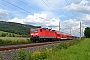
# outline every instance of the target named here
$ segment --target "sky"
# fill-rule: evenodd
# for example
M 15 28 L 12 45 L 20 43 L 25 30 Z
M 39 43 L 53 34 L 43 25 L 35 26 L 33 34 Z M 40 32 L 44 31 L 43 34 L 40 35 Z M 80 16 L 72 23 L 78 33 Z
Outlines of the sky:
M 45 28 L 51 28 L 57 30 L 59 30 L 58 25 L 59 27 L 59 21 L 60 23 L 60 31 L 66 33 L 76 36 L 78 36 L 79 38 L 80 34 L 80 23 L 81 21 L 82 33 L 83 33 L 85 28 L 88 27 L 90 27 L 90 0 L 0 0 L 0 21 L 14 22 L 19 23 L 32 25 L 37 26 L 41 26 Z M 53 27 L 48 27 L 48 26 L 52 26 Z M 82 35 L 83 37 L 83 34 Z

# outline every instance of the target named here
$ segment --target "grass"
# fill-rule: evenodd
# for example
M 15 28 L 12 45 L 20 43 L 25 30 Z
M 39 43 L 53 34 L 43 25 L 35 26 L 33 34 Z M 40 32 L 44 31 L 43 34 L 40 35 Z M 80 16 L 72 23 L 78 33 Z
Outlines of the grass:
M 90 60 L 90 38 L 86 38 L 86 39 L 77 44 L 74 45 L 69 47 L 68 49 L 64 49 L 56 51 L 55 51 L 46 59 L 44 60 Z
M 0 39 L 5 40 L 26 40 L 28 38 L 18 37 L 0 37 Z
M 17 37 L 0 37 L 0 45 L 7 44 L 19 44 L 28 43 L 32 42 L 30 40 L 30 38 Z

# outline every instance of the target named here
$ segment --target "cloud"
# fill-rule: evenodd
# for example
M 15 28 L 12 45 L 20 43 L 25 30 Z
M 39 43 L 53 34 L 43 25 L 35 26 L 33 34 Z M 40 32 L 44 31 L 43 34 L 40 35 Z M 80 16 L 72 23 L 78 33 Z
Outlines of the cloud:
M 83 0 L 74 0 L 71 2 L 77 4 L 81 2 Z
M 75 29 L 73 28 L 79 28 L 79 21 L 78 21 L 75 19 L 70 19 L 68 20 L 62 21 L 63 27 L 71 29 L 71 28 Z
M 58 26 L 58 24 L 57 24 L 60 20 L 55 18 L 47 19 L 47 14 L 42 13 L 40 14 L 28 15 L 27 17 L 20 19 L 16 17 L 17 18 L 15 18 L 7 21 L 11 22 L 15 22 L 24 24 L 28 24 L 36 26 L 48 27 L 49 26 Z
M 78 3 L 76 5 L 75 3 L 71 3 L 71 4 L 63 8 L 69 11 L 79 12 L 85 14 L 90 14 L 90 1 L 88 0 L 83 0 Z
M 0 20 L 7 20 L 9 18 L 8 13 L 8 12 L 9 11 L 0 9 Z
M 16 17 L 13 19 L 7 21 L 11 22 L 15 22 L 18 23 L 25 24 L 24 21 L 24 19 L 20 19 Z
M 71 30 L 71 35 L 79 36 L 80 34 L 79 33 L 80 29 L 79 31 L 80 25 L 80 21 L 79 21 L 75 19 L 68 19 L 70 20 L 65 20 L 61 22 L 61 32 L 68 33 L 69 35 Z
M 85 27 L 89 26 L 90 28 L 90 15 L 87 14 L 85 15 L 79 20 L 83 22 L 81 23 L 86 26 Z

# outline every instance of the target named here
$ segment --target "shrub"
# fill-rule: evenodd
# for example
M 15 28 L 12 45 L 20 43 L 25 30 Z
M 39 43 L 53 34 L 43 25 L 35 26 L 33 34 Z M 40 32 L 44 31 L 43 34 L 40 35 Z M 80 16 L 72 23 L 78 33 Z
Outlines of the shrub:
M 68 42 L 68 46 L 70 46 L 76 44 L 82 40 L 73 40 Z
M 29 42 L 31 42 L 31 40 L 29 38 L 25 39 Z
M 39 51 L 37 51 L 33 53 L 32 56 L 33 60 L 37 60 L 40 59 L 40 53 L 42 52 Z
M 68 45 L 66 42 L 62 42 L 56 47 L 59 49 L 67 49 Z
M 12 44 L 12 41 L 10 40 L 5 40 L 6 42 L 6 44 Z
M 50 50 L 46 48 L 44 51 L 41 51 L 41 59 L 46 59 L 49 55 L 51 51 Z
M 53 52 L 58 50 L 58 49 L 54 44 L 50 45 L 52 46 L 52 50 L 51 51 Z
M 32 56 L 33 60 L 42 60 L 46 59 L 49 55 L 50 51 L 49 49 L 45 49 L 44 51 L 38 51 L 34 52 Z
M 4 42 L 1 38 L 0 40 L 0 44 L 4 44 Z
M 26 55 L 26 60 L 32 60 L 32 56 L 31 52 L 27 52 Z
M 32 55 L 31 52 L 27 52 L 23 49 L 21 49 L 18 53 L 18 58 L 15 60 L 32 60 L 32 56 L 31 58 Z
M 0 60 L 2 60 L 1 57 Z
M 26 58 L 26 54 L 24 50 L 20 50 L 18 54 L 18 59 L 21 60 L 25 60 Z

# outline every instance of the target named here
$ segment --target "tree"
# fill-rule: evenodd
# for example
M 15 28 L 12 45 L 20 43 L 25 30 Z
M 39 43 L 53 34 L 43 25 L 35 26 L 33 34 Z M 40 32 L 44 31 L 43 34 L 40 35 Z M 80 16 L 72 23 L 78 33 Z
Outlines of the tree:
M 11 33 L 10 32 L 9 37 L 11 37 Z
M 2 35 L 0 36 L 5 37 L 6 35 L 6 33 L 2 33 Z
M 12 33 L 12 37 L 15 37 L 14 33 L 13 35 Z
M 90 27 L 86 27 L 84 33 L 84 34 L 86 38 L 90 38 Z

